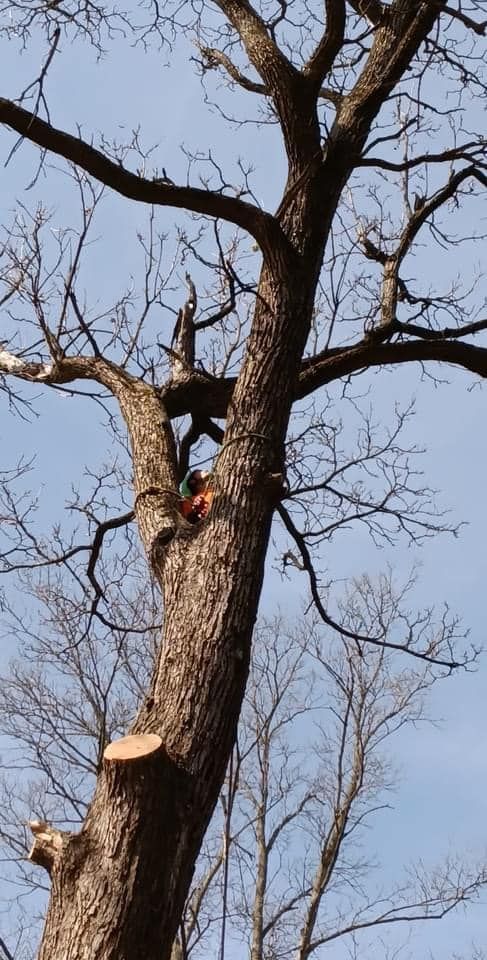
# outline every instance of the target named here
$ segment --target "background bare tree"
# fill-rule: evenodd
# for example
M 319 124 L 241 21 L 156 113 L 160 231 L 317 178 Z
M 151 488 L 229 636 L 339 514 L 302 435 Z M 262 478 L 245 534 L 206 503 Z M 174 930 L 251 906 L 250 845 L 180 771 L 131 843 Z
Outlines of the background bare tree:
M 62 823 L 35 827 L 31 860 L 51 875 L 51 894 L 39 960 L 169 958 L 190 888 L 195 863 L 234 748 L 273 517 L 281 526 L 279 547 L 284 571 L 303 572 L 319 619 L 368 664 L 369 650 L 401 652 L 426 665 L 450 671 L 475 659 L 477 648 L 456 650 L 445 622 L 441 635 L 430 632 L 428 614 L 389 635 L 384 616 L 376 616 L 374 634 L 336 605 L 332 574 L 324 579 L 322 547 L 353 524 L 365 525 L 374 540 L 421 542 L 434 532 L 452 530 L 414 466 L 415 443 L 399 439 L 409 414 L 367 377 L 369 370 L 409 363 L 457 365 L 483 379 L 487 372 L 487 348 L 472 341 L 487 328 L 480 270 L 471 256 L 460 276 L 456 262 L 459 246 L 482 239 L 482 227 L 464 223 L 486 194 L 486 144 L 478 114 L 485 91 L 485 23 L 480 0 L 449 5 L 441 0 L 327 0 L 323 9 L 305 1 L 254 7 L 245 0 L 163 6 L 151 3 L 128 13 L 89 3 L 4 2 L 0 30 L 8 43 L 45 44 L 37 77 L 0 101 L 7 162 L 15 163 L 26 140 L 40 148 L 28 181 L 33 188 L 59 175 L 47 158 L 63 157 L 80 202 L 77 220 L 60 225 L 44 204 L 20 204 L 5 228 L 1 253 L 3 336 L 0 371 L 5 408 L 26 418 L 37 408 L 39 392 L 84 402 L 113 457 L 73 492 L 66 523 L 43 535 L 37 520 L 38 499 L 24 485 L 30 457 L 7 465 L 2 487 L 3 571 L 25 577 L 48 571 L 38 582 L 38 601 L 49 591 L 52 621 L 64 626 L 70 671 L 85 643 L 107 638 L 110 654 L 98 682 L 106 698 L 113 672 L 148 626 L 138 572 L 126 551 L 137 530 L 153 580 L 162 640 L 152 635 L 139 678 L 125 671 L 126 683 L 140 684 L 136 716 L 115 710 L 98 729 L 96 753 L 82 745 L 92 721 L 77 709 L 61 726 L 60 762 L 79 749 L 97 784 L 80 829 L 68 827 L 78 782 L 67 781 Z M 264 208 L 254 186 L 251 157 L 224 164 L 209 146 L 184 152 L 186 170 L 173 180 L 160 147 L 148 147 L 140 129 L 123 143 L 105 133 L 95 140 L 62 130 L 53 120 L 50 81 L 64 51 L 89 42 L 100 57 L 109 43 L 135 42 L 149 52 L 164 46 L 172 59 L 187 55 L 202 80 L 203 98 L 226 122 L 257 121 L 275 132 L 273 147 L 283 153 L 288 172 L 275 214 Z M 138 237 L 141 278 L 103 304 L 89 290 L 91 242 L 104 201 L 114 192 L 148 207 L 147 230 Z M 190 460 L 213 459 L 214 504 L 206 522 L 192 527 L 181 518 L 178 484 Z M 49 693 L 41 690 L 32 745 L 49 743 Z M 315 918 L 304 922 L 301 955 L 323 936 Z M 168 243 L 160 209 L 186 210 Z M 93 712 L 106 710 L 91 688 L 89 663 L 79 664 Z M 71 598 L 57 586 L 55 569 L 61 565 L 72 582 Z M 371 413 L 360 382 L 376 388 L 378 415 Z M 173 312 L 172 330 L 161 332 L 160 317 Z

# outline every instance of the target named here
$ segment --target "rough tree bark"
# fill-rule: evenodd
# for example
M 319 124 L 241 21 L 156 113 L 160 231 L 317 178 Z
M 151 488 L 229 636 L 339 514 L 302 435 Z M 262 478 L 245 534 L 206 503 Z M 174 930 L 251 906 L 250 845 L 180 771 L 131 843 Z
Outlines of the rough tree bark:
M 177 390 L 170 395 L 173 408 L 165 407 L 164 393 L 99 358 L 84 363 L 60 357 L 42 374 L 10 363 L 13 374 L 58 383 L 81 377 L 97 380 L 115 394 L 130 437 L 134 471 L 135 511 L 145 551 L 163 595 L 165 623 L 160 653 L 150 690 L 129 734 L 134 737 L 152 735 L 148 749 L 106 754 L 89 812 L 80 834 L 61 834 L 38 827 L 31 859 L 50 870 L 52 889 L 39 960 L 163 960 L 169 958 L 204 832 L 216 803 L 235 736 L 248 671 L 252 633 L 257 613 L 276 490 L 269 477 L 284 473 L 284 445 L 291 407 L 304 382 L 316 385 L 370 363 L 401 362 L 401 350 L 427 351 L 431 344 L 368 344 L 319 359 L 309 368 L 301 366 L 329 229 L 342 191 L 366 141 L 372 121 L 445 6 L 441 1 L 397 0 L 390 6 L 366 5 L 377 26 L 371 50 L 359 80 L 338 111 L 336 120 L 323 149 L 317 112 L 318 92 L 343 39 L 344 4 L 328 2 L 328 16 L 338 15 L 305 70 L 299 71 L 281 54 L 249 4 L 223 0 L 219 5 L 240 36 L 248 55 L 272 98 L 280 121 L 289 162 L 288 183 L 275 219 L 240 202 L 170 185 L 153 185 L 127 174 L 73 137 L 53 134 L 52 128 L 5 101 L 0 101 L 0 120 L 44 147 L 68 157 L 121 192 L 152 202 L 180 206 L 227 218 L 255 235 L 264 255 L 251 332 L 237 383 L 224 384 L 221 408 L 228 415 L 223 444 L 214 471 L 215 499 L 207 522 L 191 529 L 179 516 L 174 492 L 177 488 L 176 450 L 170 419 L 177 407 Z M 180 574 L 183 568 L 200 571 L 189 580 Z M 179 412 L 185 409 L 183 382 Z M 195 378 L 187 391 L 199 389 Z

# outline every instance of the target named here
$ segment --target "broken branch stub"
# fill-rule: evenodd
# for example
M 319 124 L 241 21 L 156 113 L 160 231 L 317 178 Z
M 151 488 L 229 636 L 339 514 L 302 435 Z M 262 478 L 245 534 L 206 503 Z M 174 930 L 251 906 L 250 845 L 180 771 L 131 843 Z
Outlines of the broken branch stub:
M 43 867 L 50 873 L 55 862 L 61 852 L 63 845 L 63 833 L 51 827 L 44 821 L 35 820 L 27 822 L 30 829 L 34 836 L 34 841 L 27 858 L 32 862 Z

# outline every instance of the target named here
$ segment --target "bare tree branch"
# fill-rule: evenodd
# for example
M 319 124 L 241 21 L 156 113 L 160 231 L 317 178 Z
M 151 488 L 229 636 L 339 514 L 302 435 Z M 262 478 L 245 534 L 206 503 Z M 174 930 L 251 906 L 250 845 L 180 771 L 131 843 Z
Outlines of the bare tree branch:
M 277 225 L 272 217 L 247 202 L 218 193 L 192 187 L 178 187 L 166 181 L 149 180 L 130 172 L 81 139 L 57 129 L 9 100 L 0 97 L 0 122 L 14 129 L 22 136 L 42 147 L 69 160 L 103 183 L 124 196 L 143 203 L 186 209 L 232 222 L 246 230 L 255 238 L 263 250 L 269 250 L 269 242 L 278 243 L 279 231 Z
M 468 28 L 480 36 L 485 36 L 487 31 L 487 20 L 479 22 L 468 16 L 460 9 L 456 9 L 448 5 L 444 9 L 445 14 L 461 22 Z
M 14 960 L 14 956 L 13 955 L 9 950 L 4 940 L 0 936 L 0 947 L 3 951 L 4 954 L 6 958 L 6 960 Z
M 487 348 L 478 347 L 465 343 L 446 341 L 427 341 L 413 340 L 403 343 L 388 343 L 376 344 L 360 343 L 349 348 L 337 348 L 317 355 L 308 361 L 304 361 L 297 393 L 298 398 L 307 396 L 319 387 L 371 367 L 391 365 L 414 362 L 438 362 L 459 366 L 483 378 L 487 378 Z
M 487 148 L 487 141 L 482 140 L 468 141 L 464 144 L 438 153 L 426 153 L 398 162 L 392 161 L 378 157 L 372 157 L 365 155 L 357 159 L 356 163 L 357 167 L 374 167 L 395 172 L 399 172 L 413 169 L 424 164 L 433 163 L 449 163 L 456 160 L 462 160 L 472 163 L 478 163 L 481 167 L 481 158 L 486 156 Z
M 303 69 L 303 73 L 319 87 L 332 67 L 335 58 L 342 47 L 346 23 L 346 7 L 345 0 L 326 0 L 325 4 L 326 18 L 326 30 L 317 47 Z

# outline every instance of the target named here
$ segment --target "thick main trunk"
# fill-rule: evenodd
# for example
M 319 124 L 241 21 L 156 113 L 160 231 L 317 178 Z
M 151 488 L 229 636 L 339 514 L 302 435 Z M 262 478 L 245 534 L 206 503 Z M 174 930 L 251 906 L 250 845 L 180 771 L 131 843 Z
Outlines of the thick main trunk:
M 121 756 L 105 760 L 86 821 L 79 835 L 63 835 L 51 856 L 52 891 L 39 960 L 164 960 L 169 957 L 203 836 L 216 803 L 235 735 L 248 672 L 251 639 L 257 612 L 276 490 L 269 478 L 283 468 L 284 441 L 297 373 L 309 326 L 318 263 L 303 268 L 295 258 L 296 274 L 290 279 L 290 262 L 273 271 L 264 267 L 253 330 L 230 410 L 225 440 L 214 469 L 215 497 L 209 518 L 203 525 L 189 528 L 179 520 L 166 484 L 171 482 L 171 464 L 158 479 L 154 454 L 172 459 L 171 440 L 154 395 L 144 387 L 119 389 L 119 401 L 131 434 L 139 529 L 164 593 L 165 625 L 160 656 L 150 690 L 131 731 L 132 735 L 154 734 L 161 738 L 161 748 L 128 761 Z M 165 535 L 160 542 L 158 524 Z

